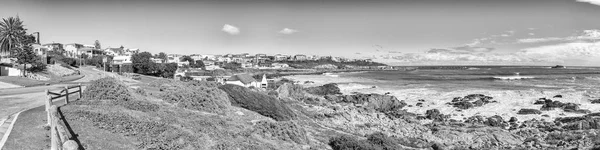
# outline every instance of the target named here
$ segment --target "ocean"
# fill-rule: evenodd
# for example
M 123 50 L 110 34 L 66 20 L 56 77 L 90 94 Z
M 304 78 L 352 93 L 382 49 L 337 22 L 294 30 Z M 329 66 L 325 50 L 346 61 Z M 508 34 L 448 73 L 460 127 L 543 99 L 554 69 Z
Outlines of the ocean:
M 328 83 L 337 83 L 347 90 L 371 88 L 379 88 L 379 90 L 411 89 L 420 88 L 425 88 L 445 92 L 459 90 L 481 89 L 492 90 L 557 90 L 566 89 L 580 91 L 595 95 L 600 93 L 600 68 L 596 67 L 571 67 L 558 69 L 554 68 L 546 67 L 516 66 L 480 66 L 478 67 L 465 67 L 468 69 L 418 69 L 406 71 L 374 71 L 332 74 L 305 76 L 299 78 L 306 80 L 310 80 L 321 84 Z

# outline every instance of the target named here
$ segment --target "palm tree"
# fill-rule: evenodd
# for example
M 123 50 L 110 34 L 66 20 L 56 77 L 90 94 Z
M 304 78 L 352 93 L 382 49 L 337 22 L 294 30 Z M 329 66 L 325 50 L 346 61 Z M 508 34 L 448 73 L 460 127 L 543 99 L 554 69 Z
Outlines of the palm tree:
M 26 29 L 24 29 L 23 24 L 19 17 L 10 17 L 8 18 L 3 18 L 2 22 L 0 22 L 0 56 L 12 56 L 13 54 L 14 48 L 20 48 L 24 45 L 22 42 L 25 37 L 26 33 Z

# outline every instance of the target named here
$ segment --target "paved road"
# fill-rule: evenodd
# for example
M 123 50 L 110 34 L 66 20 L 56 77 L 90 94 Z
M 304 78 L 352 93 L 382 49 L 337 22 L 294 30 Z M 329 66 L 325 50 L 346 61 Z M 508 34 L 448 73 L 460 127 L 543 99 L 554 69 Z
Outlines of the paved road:
M 84 67 L 79 70 L 85 77 L 81 79 L 63 84 L 59 84 L 46 86 L 28 87 L 7 89 L 0 89 L 0 121 L 12 114 L 19 112 L 19 111 L 28 109 L 43 105 L 45 104 L 44 100 L 46 97 L 45 90 L 49 90 L 54 91 L 60 90 L 66 86 L 80 83 L 85 84 L 90 81 L 103 77 L 103 72 L 92 69 L 92 67 Z

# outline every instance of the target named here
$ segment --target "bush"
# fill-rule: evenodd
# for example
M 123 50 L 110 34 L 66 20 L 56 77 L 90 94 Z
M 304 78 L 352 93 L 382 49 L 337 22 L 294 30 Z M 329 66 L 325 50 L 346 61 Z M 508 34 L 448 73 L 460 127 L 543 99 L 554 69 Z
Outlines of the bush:
M 160 90 L 163 91 L 160 96 L 164 101 L 175 104 L 179 107 L 188 109 L 204 111 L 215 113 L 222 113 L 229 108 L 230 104 L 226 93 L 220 90 L 215 86 L 208 86 L 207 87 L 208 83 L 188 83 L 180 81 L 170 80 L 170 83 L 166 83 L 162 82 L 160 86 Z
M 117 104 L 122 106 L 128 109 L 133 110 L 145 112 L 154 112 L 159 110 L 159 105 L 145 101 L 136 100 L 133 100 L 129 101 L 118 101 Z
M 300 144 L 304 144 L 308 143 L 308 139 L 304 130 L 296 124 L 292 122 L 287 121 L 285 122 L 276 122 L 262 121 L 258 121 L 255 126 L 254 133 L 261 135 L 264 137 L 266 137 L 277 140 L 289 141 L 294 142 Z
M 398 145 L 400 145 L 399 141 L 388 136 L 380 132 L 376 132 L 367 136 L 367 140 L 359 140 L 353 137 L 345 135 L 336 137 L 330 139 L 329 144 L 334 150 L 392 150 L 403 149 Z
M 108 77 L 92 81 L 92 82 L 86 89 L 84 93 L 83 98 L 89 100 L 106 100 L 127 101 L 133 99 L 127 87 L 115 79 L 113 78 L 108 78 Z
M 254 111 L 260 114 L 274 119 L 278 121 L 286 121 L 291 120 L 296 118 L 296 114 L 288 107 L 275 98 L 261 93 L 255 92 L 247 88 L 235 85 L 227 85 L 219 86 L 219 89 L 223 90 L 229 95 L 229 99 L 232 105 L 244 108 L 249 110 Z
M 309 93 L 317 95 L 333 95 L 342 94 L 340 91 L 340 90 L 337 85 L 338 84 L 333 83 L 329 83 L 321 86 L 306 88 L 306 91 Z

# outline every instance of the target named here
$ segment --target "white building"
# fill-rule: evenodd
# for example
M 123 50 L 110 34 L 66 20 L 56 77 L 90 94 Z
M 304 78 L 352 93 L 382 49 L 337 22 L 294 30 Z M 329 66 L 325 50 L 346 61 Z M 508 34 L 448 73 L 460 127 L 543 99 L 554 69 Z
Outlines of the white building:
M 111 64 L 130 64 L 132 63 L 131 58 L 131 56 L 117 56 L 113 57 L 113 63 Z
M 256 81 L 253 77 L 248 74 L 237 74 L 233 76 L 231 76 L 228 80 L 227 78 L 226 84 L 230 84 L 237 85 L 245 87 L 261 87 L 261 82 Z
M 64 56 L 73 58 L 77 58 L 78 55 L 80 55 L 79 49 L 83 48 L 84 47 L 83 44 L 73 43 L 69 43 L 71 44 L 65 44 L 64 47 Z

